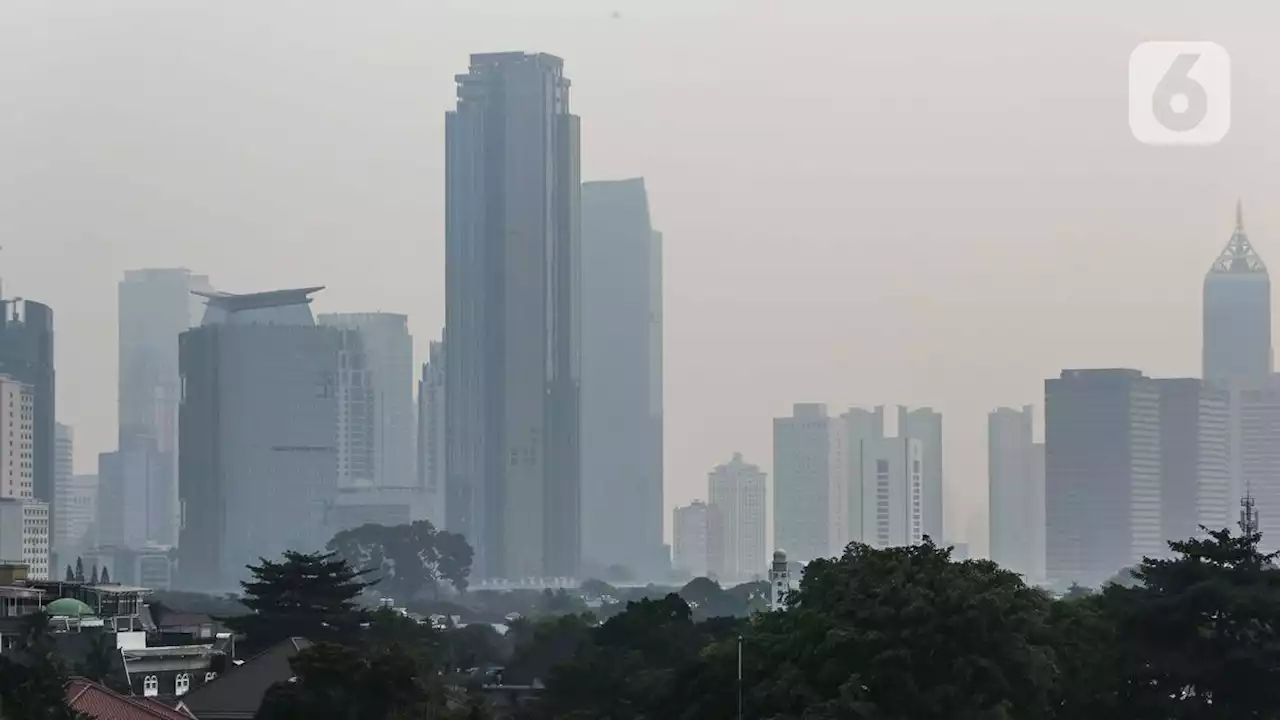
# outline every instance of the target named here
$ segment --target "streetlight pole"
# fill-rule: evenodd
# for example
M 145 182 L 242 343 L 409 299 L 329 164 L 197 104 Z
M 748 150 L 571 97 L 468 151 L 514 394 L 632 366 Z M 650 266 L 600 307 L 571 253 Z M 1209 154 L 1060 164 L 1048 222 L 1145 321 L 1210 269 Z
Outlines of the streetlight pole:
M 738 720 L 742 720 L 743 714 L 743 638 L 740 634 L 737 638 L 737 716 Z

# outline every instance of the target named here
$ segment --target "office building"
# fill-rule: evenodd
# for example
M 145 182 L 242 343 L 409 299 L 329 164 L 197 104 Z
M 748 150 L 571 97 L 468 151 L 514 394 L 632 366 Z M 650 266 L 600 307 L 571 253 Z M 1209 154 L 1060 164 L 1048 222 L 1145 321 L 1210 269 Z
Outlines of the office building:
M 446 475 L 446 435 L 445 354 L 443 342 L 431 342 L 429 346 L 429 361 L 422 366 L 422 372 L 418 387 L 418 425 L 417 458 L 418 486 L 424 492 L 427 508 L 427 518 L 435 527 L 444 529 L 446 519 L 445 497 Z
M 322 547 L 329 538 L 325 517 L 337 494 L 337 444 L 340 356 L 360 342 L 359 333 L 316 325 L 310 309 L 311 295 L 322 287 L 238 295 L 206 292 L 207 308 L 201 326 L 181 334 L 179 354 L 183 393 L 180 415 L 180 496 L 182 508 L 179 549 L 179 584 L 186 589 L 229 590 L 243 577 L 245 564 L 292 549 Z
M 667 566 L 662 557 L 663 531 L 662 237 L 652 229 L 644 179 L 633 179 L 582 184 L 582 517 L 584 558 L 597 567 L 622 565 L 645 577 L 657 577 Z
M 1236 227 L 1228 242 L 1205 276 L 1203 292 L 1203 378 L 1220 386 L 1233 378 L 1265 378 L 1272 370 L 1270 283 L 1266 266 L 1251 244 L 1245 232 L 1241 207 L 1237 205 Z
M 30 459 L 32 474 L 32 492 L 35 499 L 47 503 L 52 501 L 54 492 L 55 447 L 55 385 L 53 312 L 47 305 L 20 298 L 0 299 L 0 375 L 5 375 L 20 383 L 30 386 L 32 395 L 32 455 Z
M 672 564 L 676 571 L 696 578 L 708 576 L 711 567 L 720 567 L 724 559 L 718 557 L 712 560 L 711 553 L 710 532 L 713 526 L 719 531 L 718 524 L 713 523 L 711 516 L 715 510 L 702 501 L 695 501 L 689 505 L 677 507 L 673 514 L 673 532 L 674 546 Z
M 792 417 L 774 418 L 774 517 L 775 547 L 787 550 L 789 557 L 801 563 L 832 555 L 831 530 L 832 489 L 838 482 L 840 470 L 834 456 L 840 424 L 828 416 L 825 405 L 812 403 L 794 404 Z
M 99 455 L 97 519 L 97 543 L 104 545 L 137 549 L 149 544 L 171 546 L 177 542 L 177 523 L 171 509 L 177 504 L 176 489 L 172 481 L 172 460 L 169 453 L 154 452 L 154 446 L 149 443 Z
M 1253 499 L 1259 528 L 1262 534 L 1261 548 L 1265 553 L 1280 550 L 1280 431 L 1280 374 L 1262 378 L 1234 378 L 1229 385 L 1228 437 L 1229 441 L 1229 484 L 1228 499 L 1236 510 L 1239 499 L 1247 495 Z
M 57 530 L 54 540 L 54 552 L 57 562 L 54 567 L 60 567 L 79 555 L 83 555 L 89 548 L 97 544 L 97 504 L 99 488 L 98 476 L 94 474 L 81 474 L 71 476 L 56 487 L 53 515 L 57 519 L 56 526 Z
M 1064 370 L 1059 377 L 1045 381 L 1045 459 L 1046 571 L 1049 581 L 1062 586 L 1075 582 L 1094 588 L 1122 569 L 1139 563 L 1143 557 L 1163 554 L 1160 425 L 1161 401 L 1159 384 L 1133 369 L 1096 369 L 1092 370 Z
M 358 332 L 361 342 L 342 367 L 339 443 L 339 487 L 375 486 L 404 488 L 415 484 L 414 457 L 413 348 L 406 315 L 387 313 L 318 314 L 317 324 Z
M 1160 392 L 1161 508 L 1161 537 L 1165 542 L 1182 540 L 1203 535 L 1201 527 L 1212 529 L 1234 528 L 1238 505 L 1230 486 L 1229 392 L 1219 386 L 1194 378 L 1155 379 Z
M 935 543 L 942 543 L 946 537 L 944 531 L 945 502 L 943 472 L 943 443 L 942 416 L 929 407 L 910 409 L 899 405 L 898 412 L 898 431 L 900 436 L 920 440 L 924 473 L 922 480 L 923 491 L 921 508 L 924 534 L 932 538 Z
M 1018 409 L 1001 407 L 990 413 L 988 419 L 989 527 L 989 558 L 1004 568 L 1020 574 L 1031 584 L 1045 581 L 1045 508 L 1044 445 L 1033 440 L 1033 407 L 1028 405 Z
M 469 72 L 457 76 L 457 107 L 446 116 L 446 252 L 447 528 L 466 536 L 475 549 L 474 574 L 480 578 L 577 577 L 581 558 L 580 450 L 579 124 L 569 107 L 569 81 L 563 74 L 563 60 L 546 54 L 500 53 L 472 55 Z
M 47 580 L 50 576 L 50 541 L 49 504 L 35 500 L 12 498 L 0 498 L 0 560 L 22 562 L 28 565 L 28 578 L 35 580 Z
M 0 375 L 0 497 L 27 500 L 34 499 L 34 473 L 35 395 L 33 387 L 6 375 Z
M 900 406 L 898 435 L 887 434 L 885 407 L 877 406 L 872 410 L 852 408 L 837 420 L 832 504 L 829 515 L 834 528 L 832 554 L 839 553 L 848 542 L 860 542 L 877 548 L 919 544 L 926 534 L 926 479 L 928 475 L 928 438 L 941 438 L 941 417 L 927 408 L 912 414 Z M 924 438 L 902 434 L 909 430 L 908 417 L 931 433 Z
M 709 574 L 724 582 L 749 581 L 767 573 L 766 539 L 766 476 L 758 466 L 746 463 L 740 453 L 735 453 L 730 461 L 713 469 L 708 478 L 709 516 Z M 713 532 L 718 524 L 720 533 Z

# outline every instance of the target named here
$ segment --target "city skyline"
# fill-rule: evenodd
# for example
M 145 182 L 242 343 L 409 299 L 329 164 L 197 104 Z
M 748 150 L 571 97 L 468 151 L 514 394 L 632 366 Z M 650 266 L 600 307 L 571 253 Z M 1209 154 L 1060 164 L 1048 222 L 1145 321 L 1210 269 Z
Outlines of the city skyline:
M 591 119 L 584 179 L 647 176 L 654 208 L 668 237 L 667 433 L 683 441 L 668 450 L 667 507 L 695 498 L 703 469 L 738 446 L 764 467 L 772 467 L 768 421 L 800 398 L 820 396 L 836 407 L 894 401 L 933 406 L 951 419 L 946 445 L 957 538 L 984 526 L 984 414 L 993 407 L 1034 401 L 1041 380 L 1063 367 L 1136 365 L 1154 376 L 1191 376 L 1199 373 L 1198 287 L 1207 261 L 1222 243 L 1236 194 L 1246 195 L 1250 235 L 1265 257 L 1280 217 L 1260 202 L 1276 185 L 1250 156 L 1265 156 L 1269 139 L 1243 120 L 1220 149 L 1172 164 L 1152 150 L 1135 147 L 1101 101 L 1086 100 L 1088 134 L 1058 117 L 1060 84 L 1026 82 L 1038 70 L 1096 97 L 1106 95 L 1112 66 L 1092 56 L 1069 78 L 1053 68 L 1082 42 L 1122 57 L 1129 34 L 1099 30 L 1019 28 L 989 47 L 1035 48 L 1022 71 L 991 68 L 981 57 L 928 80 L 937 67 L 898 62 L 898 52 L 953 48 L 939 35 L 868 37 L 853 56 L 783 83 L 783 66 L 807 66 L 845 14 L 823 8 L 813 16 L 836 18 L 802 46 L 788 26 L 766 35 L 735 18 L 741 39 L 718 40 L 726 20 L 689 18 L 669 57 L 646 57 L 643 19 L 661 8 L 587 25 L 611 41 L 609 50 L 538 21 L 484 28 L 470 10 L 430 10 L 457 32 L 426 50 L 395 43 L 396 57 L 356 52 L 390 37 L 406 42 L 421 30 L 393 14 L 353 22 L 341 35 L 319 18 L 306 18 L 294 32 L 312 34 L 360 59 L 343 65 L 307 42 L 296 61 L 260 45 L 255 51 L 273 61 L 247 78 L 215 52 L 216 30 L 176 26 L 174 36 L 193 39 L 193 73 L 215 102 L 253 108 L 252 99 L 285 87 L 287 100 L 248 111 L 249 125 L 214 128 L 183 107 L 162 108 L 114 76 L 169 82 L 159 68 L 134 68 L 120 51 L 126 34 L 90 37 L 107 78 L 86 62 L 47 79 L 55 89 L 86 73 L 103 81 L 81 102 L 118 109 L 88 128 L 37 89 L 18 87 L 16 97 L 42 122 L 8 128 L 30 148 L 12 147 L 13 193 L 6 206 L 15 237 L 5 243 L 6 288 L 59 309 L 60 420 L 78 428 L 77 472 L 92 472 L 97 452 L 112 449 L 114 359 L 99 356 L 115 332 L 106 298 L 124 268 L 182 264 L 208 272 L 229 289 L 253 290 L 317 277 L 333 287 L 316 309 L 370 308 L 410 314 L 421 357 L 442 323 L 443 287 L 423 273 L 441 264 L 441 113 L 451 101 L 452 77 L 472 49 L 526 47 L 553 51 L 574 63 L 576 108 Z M 752 163 L 736 160 L 751 137 L 791 127 L 774 109 L 824 97 L 861 58 L 895 57 L 894 76 L 869 78 L 863 96 L 815 117 L 786 153 L 764 150 Z M 894 88 L 942 92 L 975 70 L 994 81 L 955 101 L 965 110 L 1001 107 L 978 124 L 950 115 L 944 128 L 892 102 Z M 161 184 L 111 183 L 91 172 L 100 144 L 117 147 Z M 1002 106 L 996 87 L 1028 87 L 1046 111 Z M 1265 49 L 1246 29 L 1233 25 L 1232 52 L 1262 62 Z M 256 122 L 299 128 L 299 143 L 261 143 Z M 87 202 L 85 213 L 59 213 L 38 199 L 41 193 Z M 164 136 L 162 158 L 147 152 L 156 116 L 182 132 Z M 891 254 L 908 243 L 920 251 L 907 284 Z M 48 56 L 71 38 L 55 31 L 47 43 L 0 51 Z M 373 284 L 344 268 L 368 268 L 370 258 L 388 257 Z M 299 82 L 302 63 L 340 85 Z M 349 188 L 352 177 L 381 190 L 373 199 Z M 953 180 L 980 159 L 988 169 L 960 184 Z M 609 95 L 610 80 L 635 88 L 624 100 Z M 100 277 L 65 267 L 65 257 L 78 257 Z M 359 86 L 364 109 L 336 100 Z M 719 77 L 717 94 L 703 98 L 704 76 Z M 856 111 L 864 100 L 883 108 L 874 118 Z M 1010 355 L 1020 358 L 1017 369 L 990 371 Z M 777 68 L 757 59 L 760 46 L 773 52 Z M 308 151 L 318 145 L 336 148 L 333 160 Z M 1104 161 L 1113 171 L 1082 187 Z M 691 62 L 709 44 L 726 52 Z M 777 343 L 751 345 L 778 326 Z M 930 157 L 931 172 L 902 158 Z M 136 111 L 106 100 L 116 96 L 138 103 Z M 942 137 L 966 137 L 963 149 L 944 144 Z M 215 12 L 233 21 L 244 12 L 229 7 Z M 24 10 L 63 17 L 82 10 Z M 59 154 L 54 137 L 78 140 Z M 1244 76 L 1238 89 L 1244 98 L 1255 80 Z M 692 202 L 716 186 L 715 202 Z M 894 179 L 921 170 L 910 186 Z M 162 28 L 176 20 L 146 16 Z

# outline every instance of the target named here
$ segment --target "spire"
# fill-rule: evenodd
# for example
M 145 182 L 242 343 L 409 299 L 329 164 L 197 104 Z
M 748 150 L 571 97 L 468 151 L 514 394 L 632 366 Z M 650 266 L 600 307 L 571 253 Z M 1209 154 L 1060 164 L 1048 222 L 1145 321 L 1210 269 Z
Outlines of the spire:
M 1210 274 L 1238 274 L 1267 273 L 1266 266 L 1250 243 L 1244 228 L 1242 203 L 1238 198 L 1236 209 L 1236 222 L 1234 230 L 1228 242 L 1211 267 Z

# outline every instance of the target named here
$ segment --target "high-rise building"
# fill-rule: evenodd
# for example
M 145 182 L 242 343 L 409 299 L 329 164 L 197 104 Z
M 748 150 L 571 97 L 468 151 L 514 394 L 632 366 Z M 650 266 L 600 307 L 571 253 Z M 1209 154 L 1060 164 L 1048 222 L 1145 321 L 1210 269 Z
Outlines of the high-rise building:
M 853 407 L 837 421 L 832 501 L 830 513 L 833 532 L 831 553 L 839 553 L 848 542 L 860 542 L 876 547 L 889 547 L 921 543 L 926 534 L 927 500 L 926 480 L 929 476 L 929 458 L 941 455 L 929 453 L 930 441 L 941 438 L 941 417 L 928 409 L 910 412 L 900 406 L 898 436 L 887 434 L 885 408 L 878 406 L 871 410 Z M 913 428 L 926 433 L 924 438 L 906 434 Z
M 53 514 L 56 518 L 57 533 L 54 539 L 54 554 L 58 561 L 54 568 L 64 565 L 77 556 L 82 555 L 91 547 L 97 544 L 96 530 L 99 484 L 97 475 L 81 474 L 72 476 L 64 483 L 60 483 L 56 489 Z
M 652 578 L 662 569 L 662 239 L 649 223 L 649 201 L 642 178 L 620 181 L 582 183 L 582 555 L 595 566 L 622 565 Z
M 696 577 L 707 577 L 711 567 L 719 567 L 723 560 L 717 557 L 713 563 L 710 556 L 711 552 L 710 532 L 714 525 L 718 531 L 719 526 L 712 522 L 711 516 L 716 510 L 701 501 L 695 501 L 689 505 L 678 507 L 673 512 L 673 554 L 672 565 L 676 570 Z
M 446 116 L 446 244 L 447 528 L 466 536 L 475 549 L 474 572 L 479 577 L 577 577 L 581 558 L 580 453 L 579 122 L 569 109 L 569 81 L 563 74 L 563 60 L 550 55 L 517 53 L 472 54 L 469 72 L 457 76 L 457 107 Z
M 220 590 L 234 588 L 246 564 L 291 549 L 322 547 L 331 534 L 325 518 L 337 495 L 337 442 L 340 358 L 360 341 L 359 333 L 316 325 L 309 307 L 311 295 L 321 287 L 238 295 L 206 292 L 207 309 L 201 326 L 181 334 L 179 356 L 183 392 L 180 413 L 180 493 L 182 509 L 179 548 L 179 585 L 191 589 Z
M 740 453 L 735 453 L 730 461 L 713 469 L 708 478 L 708 491 L 710 514 L 708 543 L 709 547 L 709 573 L 723 582 L 747 581 L 767 573 L 766 540 L 766 476 L 758 466 L 746 463 Z M 718 539 L 714 531 L 718 525 L 720 531 Z M 718 566 L 710 563 L 719 559 Z
M 155 452 L 149 443 L 99 455 L 98 478 L 99 483 L 96 519 L 98 544 L 139 550 L 146 545 L 173 546 L 177 540 L 176 520 L 171 509 L 178 502 L 174 496 L 177 490 L 172 481 L 170 453 Z
M 418 388 L 418 429 L 417 458 L 418 486 L 425 494 L 429 520 L 436 528 L 444 528 L 446 519 L 446 437 L 445 433 L 446 423 L 445 352 L 443 342 L 431 342 L 429 346 L 429 361 L 422 366 L 422 373 Z
M 1160 386 L 1135 369 L 1096 369 L 1092 370 L 1064 370 L 1059 378 L 1045 380 L 1045 456 L 1046 570 L 1049 581 L 1061 584 L 1075 582 L 1094 588 L 1122 569 L 1137 564 L 1143 557 L 1163 554 L 1162 520 Z
M 775 548 L 785 549 L 791 559 L 804 563 L 831 555 L 831 512 L 834 486 L 839 482 L 840 468 L 835 456 L 839 424 L 828 415 L 825 405 L 814 403 L 794 404 L 792 417 L 774 418 L 774 516 Z
M 989 525 L 989 558 L 1004 568 L 1022 575 L 1028 582 L 1039 583 L 1045 581 L 1045 484 L 1043 459 L 1044 445 L 1033 440 L 1033 407 L 1028 405 L 1018 409 L 1000 407 L 988 415 Z
M 663 572 L 663 448 L 661 235 L 651 228 L 647 196 L 643 179 L 633 179 L 582 184 L 582 512 L 584 557 L 598 567 L 620 564 L 648 578 Z
M 1203 375 L 1205 380 L 1215 384 L 1222 384 L 1233 378 L 1265 378 L 1272 370 L 1270 287 L 1269 275 L 1265 265 L 1249 241 L 1244 228 L 1241 206 L 1237 204 L 1236 227 L 1228 242 L 1205 276 L 1203 292 Z
M 20 298 L 0 299 L 0 373 L 29 386 L 32 393 L 32 492 L 35 499 L 47 503 L 52 501 L 54 492 L 55 446 L 55 385 L 53 312 L 47 305 Z
M 28 567 L 28 578 L 36 580 L 50 579 L 50 533 L 49 504 L 35 500 L 0 497 L 0 560 L 24 562 Z
M 1280 431 L 1280 375 L 1275 374 L 1261 378 L 1235 378 L 1229 383 L 1230 393 L 1228 422 L 1229 454 L 1229 481 L 1228 500 L 1233 506 L 1246 494 L 1253 499 L 1259 529 L 1262 533 L 1261 548 L 1268 553 L 1280 550 Z
M 339 486 L 348 487 L 369 483 L 374 486 L 404 488 L 415 484 L 414 459 L 413 348 L 406 315 L 387 313 L 318 314 L 317 324 L 359 332 L 363 362 L 359 368 L 343 367 L 343 379 L 353 381 L 343 392 L 344 406 L 340 422 L 339 465 Z M 343 468 L 344 453 L 350 452 L 353 461 L 361 455 L 360 448 L 367 448 L 372 465 L 357 473 L 354 461 Z M 364 403 L 366 407 L 351 407 L 357 403 Z
M 1165 541 L 1175 541 L 1203 535 L 1201 527 L 1212 529 L 1234 528 L 1234 517 L 1237 507 L 1230 485 L 1229 396 L 1227 390 L 1196 378 L 1155 379 L 1160 392 L 1161 508 L 1161 538 Z
M 24 500 L 34 499 L 34 439 L 35 425 L 34 418 L 35 394 L 32 386 L 19 381 L 8 375 L 0 375 L 0 497 Z
M 928 536 L 937 544 L 945 541 L 944 528 L 945 503 L 943 473 L 943 433 L 942 416 L 929 407 L 910 409 L 899 405 L 898 412 L 898 436 L 917 439 L 921 442 L 923 467 L 921 511 L 923 523 L 923 533 Z

